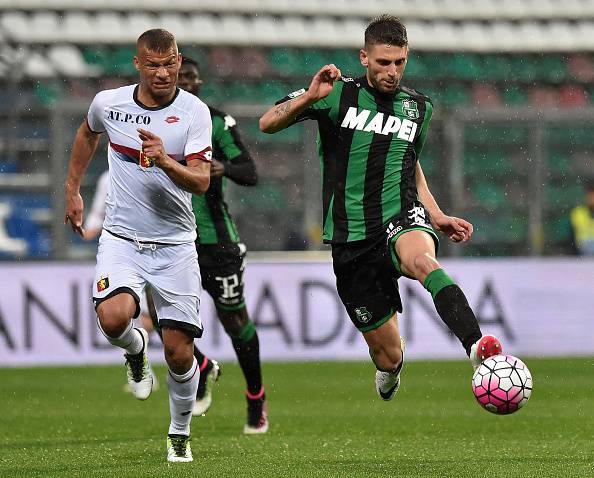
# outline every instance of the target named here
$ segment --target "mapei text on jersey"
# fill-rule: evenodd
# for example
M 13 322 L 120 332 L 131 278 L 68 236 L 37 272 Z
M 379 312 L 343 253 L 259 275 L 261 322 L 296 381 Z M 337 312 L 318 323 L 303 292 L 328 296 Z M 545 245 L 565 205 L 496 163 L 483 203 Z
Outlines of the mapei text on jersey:
M 371 110 L 362 109 L 360 113 L 356 107 L 349 107 L 341 125 L 342 127 L 385 135 L 397 133 L 398 138 L 409 142 L 413 142 L 418 125 L 414 122 L 408 119 L 401 119 L 395 116 L 387 115 L 383 113 L 378 113 L 368 122 Z M 385 121 L 383 117 L 387 117 Z

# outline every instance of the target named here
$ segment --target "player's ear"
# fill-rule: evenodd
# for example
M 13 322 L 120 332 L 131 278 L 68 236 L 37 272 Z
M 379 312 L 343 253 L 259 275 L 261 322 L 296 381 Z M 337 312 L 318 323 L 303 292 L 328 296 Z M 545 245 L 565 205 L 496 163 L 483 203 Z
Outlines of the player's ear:
M 367 68 L 368 66 L 368 59 L 367 52 L 363 49 L 361 49 L 360 52 L 360 61 L 363 66 Z
M 140 64 L 139 60 L 137 56 L 134 56 L 133 60 L 135 68 L 138 72 L 140 69 Z

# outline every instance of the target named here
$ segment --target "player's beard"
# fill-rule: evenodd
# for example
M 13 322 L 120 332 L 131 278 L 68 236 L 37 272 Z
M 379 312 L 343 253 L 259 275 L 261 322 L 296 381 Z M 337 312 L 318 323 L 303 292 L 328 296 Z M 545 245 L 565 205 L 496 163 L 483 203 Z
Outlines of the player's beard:
M 376 90 L 382 94 L 390 95 L 395 93 L 398 87 L 399 83 L 399 79 L 395 78 L 393 84 L 389 85 L 382 79 L 377 76 L 373 77 L 369 76 L 369 81 Z

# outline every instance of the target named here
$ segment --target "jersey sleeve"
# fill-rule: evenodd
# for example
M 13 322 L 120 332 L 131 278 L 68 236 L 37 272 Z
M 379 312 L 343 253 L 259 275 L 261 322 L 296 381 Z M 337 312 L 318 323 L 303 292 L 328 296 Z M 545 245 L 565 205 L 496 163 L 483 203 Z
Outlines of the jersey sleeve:
M 414 146 L 417 157 L 419 157 L 421 153 L 425 143 L 427 137 L 429 126 L 430 121 L 432 116 L 433 108 L 431 101 L 425 100 L 425 113 L 418 138 L 417 139 Z
M 216 151 L 221 151 L 224 158 L 214 158 L 225 163 L 225 176 L 240 185 L 247 186 L 254 186 L 257 182 L 257 174 L 255 164 L 251 156 L 241 140 L 236 121 L 232 116 L 221 112 L 220 114 L 213 115 L 213 144 Z
M 94 230 L 98 230 L 102 228 L 103 223 L 105 216 L 106 202 L 109 186 L 109 176 L 108 171 L 105 171 L 98 180 L 90 212 L 85 221 L 84 229 Z
M 208 162 L 212 162 L 212 147 L 211 143 L 212 127 L 212 123 L 210 113 L 205 103 L 199 102 L 197 108 L 196 114 L 193 118 L 188 131 L 188 136 L 184 151 L 184 156 L 186 161 L 198 159 Z
M 327 111 L 331 109 L 331 101 L 334 91 L 338 88 L 334 88 L 328 97 L 320 99 L 315 103 L 309 106 L 307 109 L 300 113 L 290 125 L 307 120 L 317 120 L 323 111 Z M 308 89 L 302 88 L 289 94 L 275 103 L 276 106 L 304 94 Z
M 90 130 L 96 133 L 101 133 L 105 131 L 105 127 L 103 121 L 104 116 L 105 112 L 106 100 L 106 92 L 99 92 L 94 98 L 89 108 L 87 116 L 87 124 Z

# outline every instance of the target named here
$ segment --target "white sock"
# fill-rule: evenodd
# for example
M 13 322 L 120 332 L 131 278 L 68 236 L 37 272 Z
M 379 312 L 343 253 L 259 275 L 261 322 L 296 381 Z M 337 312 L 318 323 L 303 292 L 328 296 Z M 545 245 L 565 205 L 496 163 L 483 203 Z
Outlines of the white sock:
M 97 322 L 101 332 L 112 345 L 125 349 L 128 354 L 134 355 L 139 353 L 143 350 L 144 344 L 143 338 L 139 331 L 133 327 L 132 321 L 130 321 L 128 326 L 124 332 L 118 337 L 112 337 L 108 336 L 101 326 L 99 319 Z
M 189 371 L 182 375 L 176 374 L 170 370 L 168 372 L 167 381 L 169 392 L 169 399 L 171 420 L 168 433 L 190 436 L 190 424 L 192 417 L 192 411 L 195 403 L 200 373 L 195 356 L 192 365 Z

